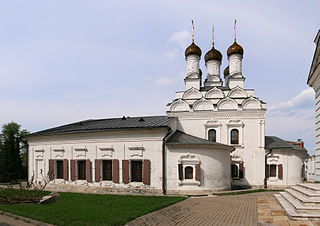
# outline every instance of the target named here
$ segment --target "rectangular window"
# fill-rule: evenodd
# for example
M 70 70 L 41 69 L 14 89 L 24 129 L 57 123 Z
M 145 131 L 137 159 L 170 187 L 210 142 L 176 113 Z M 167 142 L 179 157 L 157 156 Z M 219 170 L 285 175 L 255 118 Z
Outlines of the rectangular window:
M 270 165 L 270 175 L 269 173 L 270 177 L 276 177 L 277 165 Z
M 102 168 L 103 180 L 110 180 L 111 182 L 112 178 L 112 160 L 103 160 L 102 163 L 103 167 Z
M 56 174 L 57 172 L 56 177 L 58 179 L 63 179 L 63 161 L 61 160 L 56 160 Z
M 231 170 L 232 178 L 239 178 L 239 169 L 237 165 L 236 164 L 232 164 L 231 166 Z
M 80 180 L 85 180 L 86 178 L 86 161 L 84 160 L 79 160 L 78 162 L 77 160 L 78 170 L 78 175 L 77 179 Z
M 132 160 L 131 163 L 131 182 L 142 182 L 142 161 L 140 161 Z

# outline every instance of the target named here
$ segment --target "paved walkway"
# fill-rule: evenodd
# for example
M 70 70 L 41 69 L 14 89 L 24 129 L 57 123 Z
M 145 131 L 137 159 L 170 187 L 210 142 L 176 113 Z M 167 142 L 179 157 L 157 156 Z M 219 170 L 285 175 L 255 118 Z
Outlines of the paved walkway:
M 320 226 L 320 222 L 300 221 L 291 221 L 286 215 L 273 195 L 275 193 L 263 192 L 244 195 L 222 196 L 195 198 L 191 198 L 161 210 L 145 215 L 127 223 L 127 225 L 194 225 L 192 226 L 201 225 L 233 225 L 254 226 L 259 225 L 263 226 L 272 225 L 310 226 L 318 225 Z
M 132 221 L 127 223 L 127 225 L 190 225 L 194 226 L 199 225 L 226 225 L 249 226 L 253 225 L 266 226 L 272 225 L 289 226 L 320 226 L 320 221 L 315 222 L 305 221 L 291 221 L 287 216 L 271 192 L 263 192 L 244 195 L 221 196 L 209 197 L 198 197 L 191 198 L 168 207 L 140 217 Z M 0 212 L 0 226 L 17 225 L 21 226 L 36 225 L 48 225 L 48 224 L 3 212 Z

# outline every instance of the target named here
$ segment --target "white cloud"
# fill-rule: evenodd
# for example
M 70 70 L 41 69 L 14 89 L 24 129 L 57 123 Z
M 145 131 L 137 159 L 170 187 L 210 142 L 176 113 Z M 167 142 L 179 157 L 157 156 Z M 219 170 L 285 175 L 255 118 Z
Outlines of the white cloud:
M 314 106 L 314 92 L 312 88 L 309 88 L 304 90 L 290 100 L 271 106 L 267 112 L 266 134 L 269 135 L 279 136 L 280 138 L 293 141 L 299 138 L 303 139 L 310 154 L 314 153 L 315 143 L 314 117 L 315 113 Z
M 290 100 L 286 102 L 281 102 L 283 103 L 276 104 L 270 107 L 269 110 L 275 111 L 276 110 L 285 111 L 289 109 L 293 109 L 297 110 L 303 108 L 310 108 L 310 104 L 314 105 L 314 93 L 313 88 L 308 88 L 299 93 L 299 94 Z
M 177 83 L 177 79 L 175 79 L 167 77 L 156 77 L 158 78 L 147 77 L 146 80 L 159 86 L 171 85 L 175 83 L 176 81 Z
M 171 59 L 173 59 L 181 52 L 176 48 L 175 48 L 170 51 L 168 51 L 164 52 L 164 55 Z
M 186 47 L 188 43 L 189 40 L 189 43 L 191 39 L 191 35 L 189 31 L 187 30 L 181 30 L 183 31 L 176 32 L 172 35 L 171 36 L 169 39 L 169 41 L 174 43 L 178 44 L 181 49 L 187 48 Z

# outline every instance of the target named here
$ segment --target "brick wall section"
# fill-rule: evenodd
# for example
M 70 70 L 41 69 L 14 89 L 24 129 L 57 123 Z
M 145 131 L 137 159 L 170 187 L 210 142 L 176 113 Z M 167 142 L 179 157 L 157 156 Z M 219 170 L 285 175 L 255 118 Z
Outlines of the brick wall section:
M 122 160 L 122 172 L 123 182 L 124 184 L 128 184 L 129 182 L 129 160 Z
M 76 180 L 75 173 L 75 160 L 70 160 L 70 165 L 71 177 L 71 181 L 75 181 Z
M 100 182 L 101 178 L 100 171 L 101 173 L 101 160 L 97 159 L 95 159 L 95 180 L 96 182 Z
M 113 159 L 112 162 L 112 181 L 115 183 L 119 183 L 119 160 L 115 159 Z
M 201 170 L 200 163 L 198 163 L 197 165 L 196 163 L 195 169 L 196 173 L 195 171 L 195 177 L 196 181 L 200 181 L 201 179 Z
M 143 183 L 149 185 L 150 185 L 150 170 L 151 164 L 150 160 L 143 160 Z
M 49 179 L 52 180 L 54 179 L 54 160 L 53 159 L 49 159 Z
M 86 162 L 86 180 L 89 182 L 91 182 L 91 163 L 89 159 L 87 159 Z

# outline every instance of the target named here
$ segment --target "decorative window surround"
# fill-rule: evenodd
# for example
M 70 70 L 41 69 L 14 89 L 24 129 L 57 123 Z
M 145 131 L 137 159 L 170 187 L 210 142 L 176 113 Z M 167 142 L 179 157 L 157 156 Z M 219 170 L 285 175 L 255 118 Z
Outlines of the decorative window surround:
M 99 151 L 100 151 L 102 159 L 104 157 L 112 157 L 113 155 L 114 149 L 112 145 L 110 146 L 98 146 Z
M 75 156 L 76 158 L 81 157 L 86 157 L 87 148 L 84 146 L 80 147 L 75 147 L 73 148 L 75 152 Z
M 143 152 L 145 149 L 142 144 L 140 145 L 130 146 L 128 147 L 129 151 L 130 157 L 143 157 Z
M 193 155 L 189 153 L 186 155 L 182 155 L 180 158 L 180 160 L 178 160 L 179 164 L 182 164 L 182 180 L 179 180 L 178 185 L 181 186 L 199 186 L 201 185 L 200 181 L 197 181 L 196 178 L 196 165 L 200 163 L 200 161 L 196 155 Z M 188 167 L 192 167 L 193 169 L 193 178 L 191 179 L 185 179 L 185 168 Z
M 53 150 L 53 158 L 58 158 L 59 157 L 63 158 L 64 156 L 64 152 L 66 151 L 62 148 L 58 148 L 60 149 L 56 148 L 51 149 Z
M 34 149 L 34 154 L 37 160 L 38 158 L 42 159 L 44 154 L 44 149 L 43 148 L 39 149 L 41 148 L 36 148 L 38 149 Z
M 216 131 L 216 142 L 221 142 L 221 135 L 222 135 L 221 131 L 222 125 L 219 121 L 215 120 L 213 121 L 208 121 L 204 124 L 205 128 L 205 132 L 206 136 L 205 136 L 207 140 L 209 139 L 208 134 L 209 130 L 211 129 L 215 129 Z
M 244 123 L 240 120 L 230 120 L 227 124 L 227 135 L 228 145 L 231 145 L 237 147 L 243 147 L 244 145 Z M 232 129 L 237 129 L 239 133 L 239 144 L 231 144 L 231 133 Z

